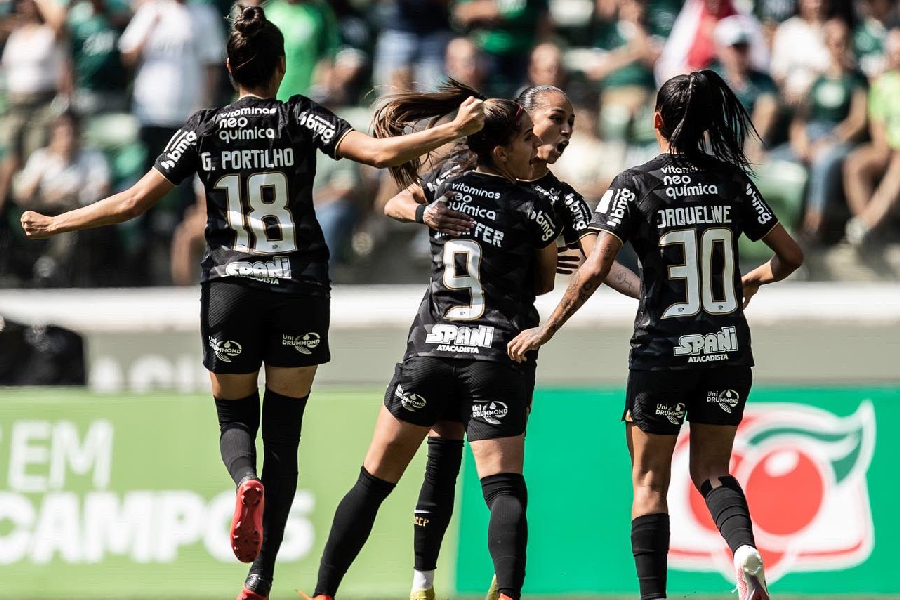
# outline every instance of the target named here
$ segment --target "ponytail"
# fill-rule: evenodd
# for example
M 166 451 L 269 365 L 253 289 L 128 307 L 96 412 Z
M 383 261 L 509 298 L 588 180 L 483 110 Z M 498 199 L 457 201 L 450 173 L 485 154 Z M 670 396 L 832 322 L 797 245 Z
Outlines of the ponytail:
M 437 92 L 429 93 L 408 92 L 387 96 L 376 109 L 372 123 L 372 131 L 375 138 L 384 138 L 404 135 L 422 121 L 428 121 L 426 128 L 432 127 L 437 121 L 455 111 L 470 95 L 483 100 L 485 95 L 462 83 L 452 79 L 440 86 Z M 402 189 L 418 182 L 418 172 L 422 162 L 422 156 L 401 165 L 388 168 L 389 172 Z
M 751 164 L 743 150 L 745 139 L 752 134 L 758 139 L 759 135 L 745 109 L 724 80 L 712 70 L 703 70 L 673 77 L 663 84 L 657 95 L 656 111 L 660 113 L 663 124 L 659 131 L 668 141 L 673 152 L 679 153 L 688 163 L 701 164 L 713 157 L 733 165 L 745 172 L 751 171 Z

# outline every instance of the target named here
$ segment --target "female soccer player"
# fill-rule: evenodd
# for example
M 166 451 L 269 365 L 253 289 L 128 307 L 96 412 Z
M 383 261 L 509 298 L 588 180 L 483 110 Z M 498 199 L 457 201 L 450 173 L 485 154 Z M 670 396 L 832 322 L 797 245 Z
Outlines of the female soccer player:
M 562 90 L 553 86 L 531 86 L 520 94 L 516 101 L 524 107 L 533 121 L 535 135 L 541 139 L 528 183 L 535 192 L 550 202 L 567 248 L 575 246 L 586 256 L 590 254 L 598 234 L 588 228 L 591 218 L 590 208 L 578 192 L 550 172 L 549 165 L 555 164 L 567 147 L 573 131 L 575 113 L 570 101 Z M 414 514 L 414 537 L 415 561 L 410 600 L 433 600 L 435 571 L 441 544 L 453 513 L 454 491 L 462 460 L 464 429 L 459 421 L 443 420 L 435 425 L 428 438 L 426 472 Z M 399 221 L 410 222 L 420 220 L 435 230 L 450 233 L 469 230 L 474 221 L 468 214 L 450 209 L 450 205 L 461 207 L 455 200 L 429 202 L 421 186 L 416 184 L 399 193 L 385 205 L 385 214 Z M 616 262 L 612 266 L 606 284 L 628 297 L 638 298 L 640 281 L 632 271 Z M 449 176 L 460 167 L 452 161 L 446 161 L 439 167 L 441 176 Z M 488 595 L 489 600 L 497 599 L 496 578 Z M 531 324 L 538 325 L 539 317 L 535 311 Z M 565 272 L 560 260 L 558 272 Z
M 691 477 L 732 552 L 741 600 L 768 600 L 762 560 L 756 549 L 746 497 L 737 481 L 728 473 L 732 444 L 751 385 L 750 333 L 743 313 L 741 296 L 747 301 L 761 285 L 783 280 L 803 263 L 802 251 L 778 221 L 747 175 L 749 163 L 743 152 L 744 138 L 754 127 L 734 94 L 715 72 L 705 70 L 669 79 L 658 92 L 654 123 L 661 154 L 649 162 L 619 174 L 599 204 L 591 226 L 600 233 L 596 247 L 573 278 L 561 302 L 545 325 L 522 332 L 509 344 L 509 356 L 524 361 L 528 353 L 545 343 L 602 283 L 621 245 L 630 239 L 642 263 L 641 299 L 632 345 L 625 411 L 626 438 L 633 465 L 632 543 L 642 600 L 666 598 L 666 559 L 670 534 L 666 500 L 675 440 L 685 417 L 691 422 Z M 771 260 L 740 279 L 737 240 L 742 232 L 752 240 L 763 240 L 776 254 Z
M 274 564 L 296 488 L 298 448 L 302 417 L 317 365 L 328 361 L 329 292 L 328 251 L 314 213 L 312 197 L 316 150 L 379 167 L 400 165 L 457 138 L 478 132 L 483 123 L 483 105 L 477 98 L 457 98 L 458 116 L 451 122 L 406 136 L 376 139 L 352 130 L 347 123 L 300 94 L 283 103 L 274 98 L 286 71 L 283 35 L 258 6 L 241 10 L 229 36 L 227 66 L 239 93 L 239 100 L 219 110 L 200 110 L 177 132 L 151 169 L 134 187 L 94 204 L 52 218 L 26 211 L 21 222 L 29 237 L 45 237 L 59 233 L 122 222 L 145 212 L 181 181 L 197 172 L 206 189 L 208 252 L 203 262 L 201 297 L 201 328 L 205 365 L 210 372 L 220 427 L 220 448 L 223 461 L 238 488 L 231 537 L 234 553 L 241 562 L 254 561 L 240 598 L 267 598 L 274 572 Z M 261 364 L 265 364 L 266 388 L 262 409 L 264 464 L 261 482 L 256 474 L 255 437 L 261 420 L 257 378 Z
M 432 279 L 409 333 L 407 351 L 387 390 L 376 430 L 357 483 L 338 506 L 320 566 L 315 598 L 321 600 L 334 598 L 342 578 L 367 539 L 380 504 L 393 489 L 424 438 L 437 421 L 455 413 L 462 422 L 471 443 L 486 502 L 491 512 L 488 541 L 503 598 L 519 600 L 524 577 L 527 526 L 525 518 L 526 488 L 522 474 L 526 415 L 531 393 L 531 367 L 521 367 L 506 356 L 505 345 L 531 318 L 534 294 L 552 289 L 556 263 L 556 229 L 550 205 L 516 180 L 528 178 L 539 140 L 533 133 L 531 120 L 524 108 L 510 100 L 486 99 L 484 129 L 468 138 L 449 159 L 459 168 L 451 177 L 436 175 L 423 182 L 421 189 L 430 202 L 450 191 L 458 195 L 459 209 L 476 222 L 470 231 L 447 234 L 431 230 Z M 375 118 L 376 132 L 395 134 L 407 124 L 442 115 L 462 98 L 475 92 L 453 81 L 439 94 L 403 94 L 388 102 Z M 400 185 L 410 184 L 416 176 L 417 164 L 393 170 Z

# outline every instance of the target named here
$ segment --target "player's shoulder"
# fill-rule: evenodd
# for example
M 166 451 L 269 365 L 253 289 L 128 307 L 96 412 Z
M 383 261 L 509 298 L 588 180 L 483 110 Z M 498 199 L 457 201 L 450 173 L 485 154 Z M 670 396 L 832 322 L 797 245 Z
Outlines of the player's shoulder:
M 218 109 L 202 109 L 197 111 L 190 116 L 182 129 L 189 130 L 201 135 L 211 129 L 217 127 L 217 123 L 220 117 L 221 113 L 230 107 L 226 106 Z

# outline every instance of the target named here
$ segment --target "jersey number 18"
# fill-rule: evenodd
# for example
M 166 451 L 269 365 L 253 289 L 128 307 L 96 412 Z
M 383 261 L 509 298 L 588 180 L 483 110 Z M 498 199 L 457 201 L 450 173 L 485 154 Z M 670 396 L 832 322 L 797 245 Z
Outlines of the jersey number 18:
M 233 250 L 241 252 L 253 252 L 269 254 L 293 252 L 297 249 L 295 226 L 292 214 L 287 207 L 289 199 L 287 178 L 283 172 L 272 171 L 252 174 L 246 179 L 246 196 L 242 194 L 240 175 L 234 174 L 224 176 L 218 180 L 214 187 L 225 191 L 227 199 L 227 209 L 226 216 L 229 227 L 236 232 Z M 273 229 L 280 231 L 280 236 L 269 236 Z M 263 191 L 267 189 L 272 190 L 269 199 Z M 251 232 L 254 238 L 251 243 Z

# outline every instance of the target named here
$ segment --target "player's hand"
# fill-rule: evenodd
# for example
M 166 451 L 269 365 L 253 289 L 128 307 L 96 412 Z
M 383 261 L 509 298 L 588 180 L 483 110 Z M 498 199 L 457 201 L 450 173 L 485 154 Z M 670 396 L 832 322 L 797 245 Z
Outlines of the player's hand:
M 475 220 L 466 214 L 450 209 L 447 205 L 445 201 L 448 197 L 444 196 L 428 205 L 425 210 L 423 216 L 424 223 L 432 229 L 443 233 L 454 234 L 468 233 L 475 226 Z
M 557 248 L 558 255 L 556 273 L 564 275 L 570 275 L 575 272 L 582 263 L 585 257 L 581 250 L 579 245 L 576 243 L 561 246 Z
M 457 115 L 453 122 L 458 132 L 460 137 L 471 135 L 481 130 L 484 125 L 484 110 L 483 101 L 474 97 L 470 96 L 460 106 Z
M 519 333 L 513 340 L 508 343 L 507 349 L 509 357 L 513 360 L 520 363 L 525 361 L 527 352 L 538 349 L 542 345 L 549 341 L 550 335 L 543 326 L 525 330 Z
M 750 302 L 753 297 L 755 296 L 759 289 L 759 285 L 758 285 L 744 281 L 742 281 L 743 293 L 743 308 L 746 309 Z
M 27 211 L 22 214 L 20 221 L 26 236 L 33 239 L 40 239 L 49 237 L 55 234 L 50 230 L 54 219 L 33 211 Z

